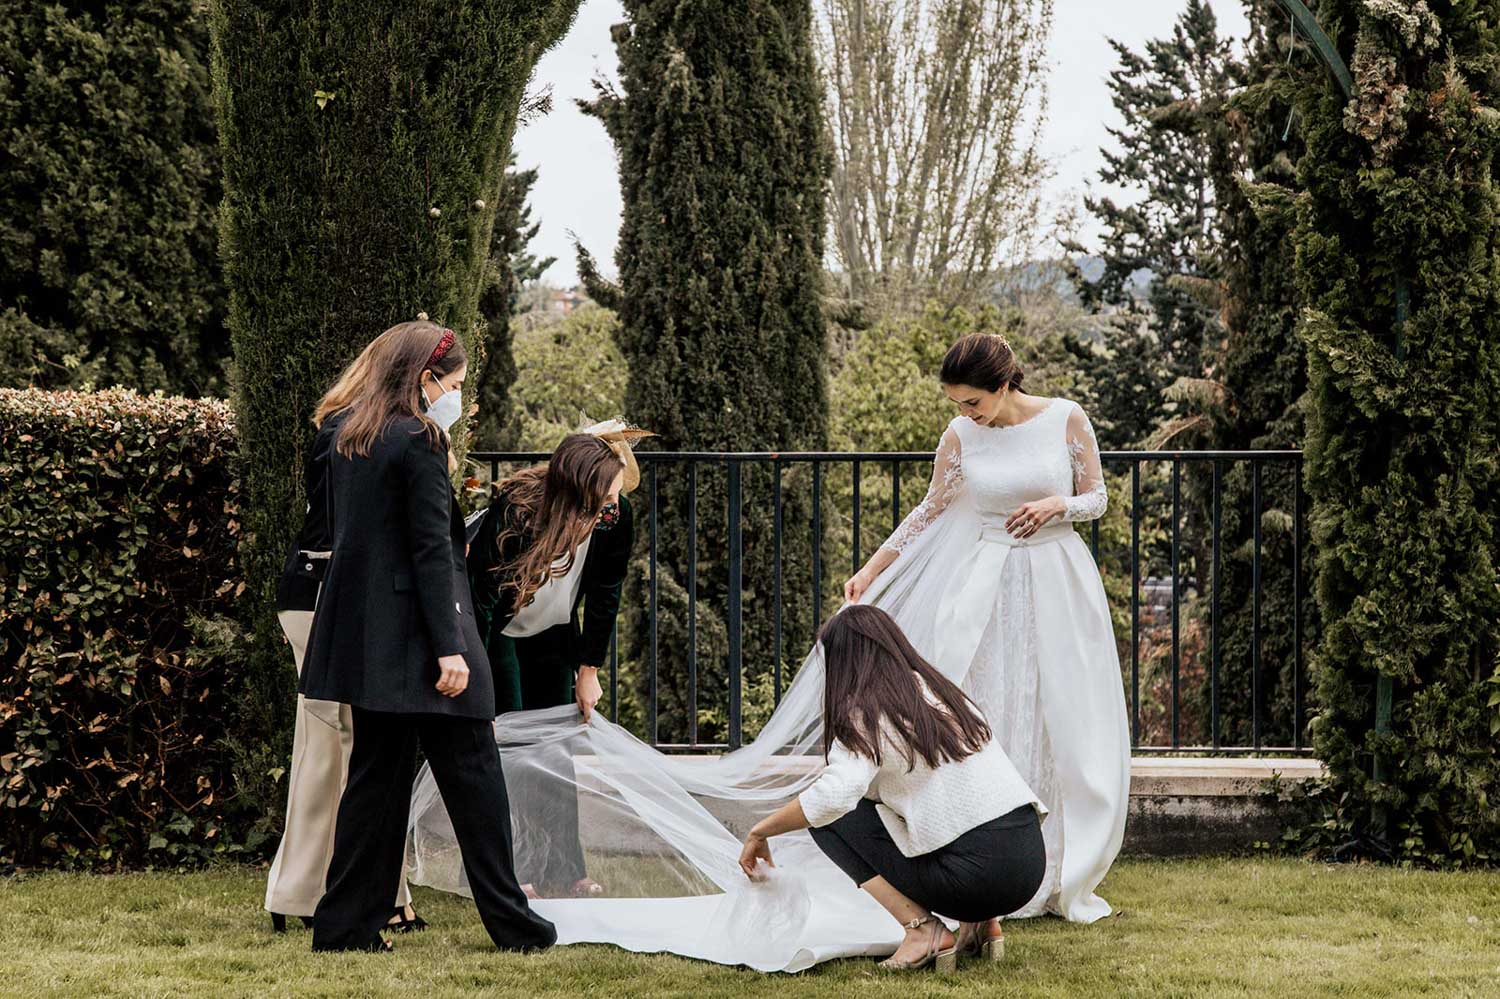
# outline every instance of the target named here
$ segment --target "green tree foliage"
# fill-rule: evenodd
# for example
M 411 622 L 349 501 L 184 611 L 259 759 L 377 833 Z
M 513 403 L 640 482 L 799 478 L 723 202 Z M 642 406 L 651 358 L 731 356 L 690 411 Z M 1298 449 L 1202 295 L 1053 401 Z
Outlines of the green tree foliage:
M 1227 61 L 1219 76 L 1238 83 L 1222 92 L 1180 93 L 1148 116 L 1154 128 L 1213 152 L 1205 159 L 1218 242 L 1204 251 L 1206 299 L 1216 304 L 1219 339 L 1204 344 L 1202 377 L 1182 376 L 1165 391 L 1176 412 L 1153 437 L 1176 447 L 1228 450 L 1300 448 L 1303 426 L 1298 405 L 1306 386 L 1303 346 L 1295 333 L 1296 298 L 1287 196 L 1302 145 L 1289 116 L 1294 77 L 1287 65 L 1285 12 L 1265 0 L 1246 4 L 1252 30 L 1234 57 L 1223 40 L 1203 44 Z M 1215 571 L 1212 534 L 1214 500 L 1213 467 L 1203 462 L 1183 466 L 1185 576 L 1198 584 L 1186 596 L 1195 640 L 1184 697 L 1192 702 L 1193 725 L 1182 737 L 1193 744 L 1292 746 L 1299 702 L 1306 702 L 1306 663 L 1298 677 L 1294 642 L 1299 623 L 1305 641 L 1314 632 L 1313 603 L 1306 593 L 1297 607 L 1294 534 L 1296 466 L 1291 460 L 1260 464 L 1259 487 L 1249 461 L 1219 461 L 1219 563 Z M 1157 570 L 1169 571 L 1169 551 L 1156 551 Z M 1259 608 L 1255 603 L 1256 562 L 1260 573 Z M 1217 685 L 1210 661 L 1217 640 Z M 1305 542 L 1300 550 L 1305 570 L 1311 564 Z M 1212 597 L 1218 593 L 1217 635 Z M 1220 724 L 1212 726 L 1215 702 Z
M 1128 384 L 1143 384 L 1144 392 L 1127 392 L 1114 405 L 1098 407 L 1108 446 L 1138 443 L 1169 418 L 1176 407 L 1163 393 L 1178 377 L 1203 375 L 1205 351 L 1220 337 L 1211 282 L 1216 278 L 1212 251 L 1220 243 L 1213 178 L 1228 152 L 1215 134 L 1200 130 L 1160 127 L 1164 116 L 1175 114 L 1185 103 L 1218 97 L 1240 82 L 1229 39 L 1219 34 L 1216 17 L 1206 0 L 1189 0 L 1169 37 L 1149 41 L 1139 54 L 1118 41 L 1111 42 L 1120 62 L 1108 80 L 1113 102 L 1125 125 L 1109 131 L 1120 148 L 1101 150 L 1106 163 L 1098 176 L 1103 183 L 1129 188 L 1139 197 L 1123 206 L 1108 197 L 1086 197 L 1085 206 L 1103 227 L 1103 273 L 1077 282 L 1086 304 L 1118 314 L 1103 352 L 1079 355 L 1081 363 L 1104 368 L 1094 374 L 1102 382 L 1111 371 L 1128 370 Z M 1142 327 L 1135 287 L 1143 271 L 1150 274 L 1144 302 L 1147 327 Z
M 1355 92 L 1347 101 L 1320 66 L 1303 70 L 1296 105 L 1307 149 L 1298 170 L 1296 246 L 1310 387 L 1306 455 L 1323 632 L 1316 659 L 1320 712 L 1313 724 L 1317 750 L 1330 769 L 1343 827 L 1361 845 L 1406 861 L 1464 863 L 1500 858 L 1500 764 L 1494 675 L 1500 604 L 1496 528 L 1500 507 L 1500 307 L 1495 183 L 1500 7 L 1500 3 L 1412 4 L 1326 0 L 1320 17 L 1350 64 Z M 1388 722 L 1381 687 L 1390 690 Z
M 976 315 L 961 309 L 953 312 L 931 307 L 915 317 L 885 316 L 860 334 L 831 382 L 831 445 L 842 450 L 932 451 L 956 409 L 942 392 L 937 376 L 944 355 L 954 339 L 978 330 L 1013 333 L 997 308 L 987 307 Z
M 506 172 L 492 236 L 492 244 L 479 301 L 479 310 L 483 324 L 484 361 L 477 375 L 475 394 L 479 407 L 475 431 L 475 444 L 482 449 L 505 449 L 517 446 L 524 433 L 512 394 L 516 391 L 517 363 L 513 353 L 511 319 L 516 314 L 519 292 L 527 284 L 538 279 L 555 261 L 555 257 L 538 258 L 529 251 L 529 245 L 540 230 L 540 222 L 532 222 L 528 197 L 537 177 L 537 169 L 519 170 L 512 167 Z
M 1214 160 L 1213 180 L 1222 244 L 1214 251 L 1224 339 L 1206 354 L 1211 382 L 1185 383 L 1182 443 L 1227 450 L 1300 449 L 1304 432 L 1302 404 L 1307 385 L 1305 351 L 1296 331 L 1297 295 L 1288 194 L 1296 188 L 1295 164 L 1304 152 L 1291 110 L 1296 77 L 1287 64 L 1288 45 L 1298 45 L 1292 57 L 1303 65 L 1317 64 L 1306 43 L 1289 37 L 1284 12 L 1274 4 L 1261 0 L 1247 4 L 1251 30 L 1244 47 L 1240 89 L 1218 99 L 1206 98 L 1183 116 L 1183 125 L 1219 135 L 1214 142 L 1229 153 Z M 1242 462 L 1224 466 L 1220 499 L 1221 520 L 1219 733 L 1224 744 L 1306 744 L 1306 733 L 1295 731 L 1299 700 L 1309 703 L 1307 648 L 1316 632 L 1316 604 L 1305 587 L 1299 602 L 1292 572 L 1300 554 L 1304 578 L 1311 574 L 1312 558 L 1305 531 L 1296 547 L 1295 465 L 1282 462 L 1262 465 L 1260 487 L 1260 619 L 1257 633 L 1253 601 L 1255 562 L 1255 482 L 1250 466 Z M 1212 510 L 1211 480 L 1201 474 L 1192 482 L 1193 501 L 1202 516 Z M 1206 686 L 1197 692 L 1205 717 L 1211 693 Z M 1263 719 L 1258 732 L 1253 728 L 1254 708 Z M 1303 649 L 1293 647 L 1300 623 Z M 1214 583 L 1211 568 L 1201 577 Z
M 1162 73 L 1137 60 L 1133 67 L 1156 83 L 1124 88 L 1158 103 L 1133 106 L 1142 131 L 1135 143 L 1155 152 L 1137 178 L 1144 207 L 1109 211 L 1125 219 L 1138 244 L 1151 218 L 1166 218 L 1160 230 L 1200 234 L 1190 256 L 1197 273 L 1152 283 L 1147 302 L 1150 330 L 1128 309 L 1122 316 L 1137 328 L 1117 327 L 1101 357 L 1085 357 L 1082 367 L 1101 398 L 1096 403 L 1105 446 L 1121 442 L 1109 420 L 1117 412 L 1156 426 L 1150 442 L 1181 447 L 1234 450 L 1298 448 L 1303 437 L 1299 402 L 1306 388 L 1302 344 L 1295 334 L 1296 299 L 1287 200 L 1302 142 L 1289 118 L 1293 71 L 1287 68 L 1286 14 L 1272 2 L 1247 3 L 1252 32 L 1237 46 L 1219 34 L 1211 12 L 1202 3 L 1189 3 L 1171 38 L 1147 46 L 1177 69 Z M 1313 603 L 1306 592 L 1296 606 L 1294 528 L 1296 465 L 1284 462 L 1261 465 L 1258 519 L 1254 473 L 1248 461 L 1221 462 L 1218 572 L 1213 550 L 1213 466 L 1203 462 L 1183 465 L 1180 579 L 1184 582 L 1181 739 L 1187 744 L 1292 745 L 1298 702 L 1307 700 L 1306 659 L 1297 683 L 1294 614 L 1299 613 L 1304 645 L 1316 629 Z M 1143 465 L 1143 508 L 1148 538 L 1143 576 L 1169 576 L 1171 571 L 1170 520 L 1153 514 L 1170 508 L 1170 481 L 1163 466 Z M 1158 307 L 1180 328 L 1185 315 L 1200 314 L 1207 323 L 1194 365 L 1161 365 Z M 1151 192 L 1174 189 L 1151 179 L 1171 165 L 1172 151 L 1196 150 L 1192 176 L 1205 185 L 1202 195 L 1183 200 L 1174 218 Z M 1131 270 L 1142 258 L 1117 255 L 1117 237 L 1095 290 L 1128 302 Z M 1159 386 L 1162 406 L 1142 407 L 1123 384 Z M 1170 635 L 1147 628 L 1146 644 L 1169 652 Z M 1260 530 L 1260 606 L 1254 602 L 1257 518 Z M 1111 385 L 1106 374 L 1123 370 L 1135 372 Z M 1217 684 L 1211 671 L 1215 639 L 1218 647 Z M 1143 736 L 1160 741 L 1163 732 L 1143 731 Z M 1219 608 L 1216 627 L 1212 597 L 1217 591 Z M 1300 555 L 1310 567 L 1305 535 Z M 1303 42 L 1296 58 L 1311 59 Z
M 302 516 L 300 465 L 310 436 L 310 411 L 333 377 L 369 340 L 394 323 L 425 314 L 457 331 L 475 356 L 481 294 L 513 133 L 525 86 L 539 55 L 569 26 L 579 0 L 520 3 L 416 2 L 313 6 L 281 0 L 220 0 L 212 7 L 213 69 L 226 192 L 220 221 L 236 371 L 233 395 L 244 463 L 248 544 L 243 556 L 257 647 L 245 674 L 244 725 L 257 741 L 286 732 L 294 704 L 285 653 L 270 606 L 273 580 Z M 266 767 L 285 757 L 279 738 L 266 748 Z
M 585 252 L 579 265 L 594 298 L 619 311 L 619 345 L 630 368 L 624 416 L 662 435 L 659 444 L 669 450 L 818 449 L 826 444 L 826 330 L 820 306 L 828 154 L 821 111 L 821 90 L 812 53 L 810 0 L 756 0 L 685 5 L 671 0 L 627 1 L 628 23 L 613 30 L 623 90 L 604 87 L 586 109 L 602 120 L 617 148 L 624 208 L 617 252 L 619 287 L 601 282 Z M 699 477 L 697 660 L 688 662 L 688 474 L 679 468 L 661 473 L 659 675 L 664 739 L 683 738 L 690 711 L 687 683 L 690 666 L 699 674 L 698 706 L 705 714 L 704 739 L 728 736 L 719 714 L 727 702 L 727 638 L 724 628 L 728 574 L 725 470 L 704 466 Z M 774 566 L 770 467 L 744 468 L 744 586 L 747 678 L 770 670 L 775 656 L 770 595 Z M 787 553 L 784 657 L 799 659 L 808 642 L 808 559 Z M 785 537 L 808 537 L 804 466 L 789 471 Z M 638 564 L 629 607 L 639 615 L 646 591 L 643 567 Z M 621 653 L 643 659 L 647 628 L 629 627 L 637 646 Z
M 188 0 L 144 0 L 120 6 L 78 2 L 9 4 L 0 23 L 0 305 L 0 384 L 52 386 L 117 385 L 198 395 L 223 394 L 228 342 L 215 222 L 220 196 L 219 159 L 209 93 L 208 32 L 201 4 Z
M 614 312 L 589 302 L 563 318 L 524 314 L 513 320 L 515 362 L 520 375 L 512 390 L 519 423 L 518 449 L 526 451 L 549 451 L 587 421 L 596 422 L 622 415 L 628 374 L 623 357 L 615 340 L 619 326 Z

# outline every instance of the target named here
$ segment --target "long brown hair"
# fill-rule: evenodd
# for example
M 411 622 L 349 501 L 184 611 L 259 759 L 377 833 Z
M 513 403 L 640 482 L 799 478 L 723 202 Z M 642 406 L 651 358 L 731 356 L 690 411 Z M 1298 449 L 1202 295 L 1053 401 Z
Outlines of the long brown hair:
M 971 333 L 960 338 L 948 350 L 942 362 L 939 375 L 941 383 L 947 385 L 967 385 L 993 394 L 1005 386 L 1020 391 L 1024 378 L 1024 370 L 1006 339 L 1002 335 L 987 333 Z
M 572 568 L 578 546 L 590 535 L 613 480 L 626 466 L 605 441 L 591 434 L 571 434 L 558 445 L 548 463 L 523 470 L 504 480 L 496 489 L 508 502 L 505 524 L 499 527 L 497 542 L 502 552 L 508 539 L 519 536 L 524 544 L 516 558 L 500 565 L 501 590 L 512 589 L 516 596 L 514 606 L 517 611 L 529 604 L 540 587 L 551 577 L 566 575 Z
M 836 740 L 855 753 L 881 764 L 882 725 L 901 749 L 911 769 L 919 756 L 932 768 L 945 760 L 956 762 L 982 750 L 991 738 L 991 730 L 967 695 L 922 658 L 888 614 L 874 606 L 855 604 L 844 608 L 826 623 L 818 636 L 824 652 L 825 674 L 824 711 L 824 752 Z M 937 700 L 936 705 L 926 697 L 918 677 Z
M 420 419 L 434 449 L 447 445 L 446 433 L 425 414 L 422 397 L 421 373 L 429 369 L 435 378 L 445 377 L 466 363 L 468 358 L 461 342 L 449 330 L 429 321 L 400 322 L 375 338 L 345 370 L 321 400 L 314 414 L 314 424 L 320 427 L 332 414 L 345 413 L 344 421 L 338 429 L 336 448 L 344 457 L 366 456 L 393 418 L 408 417 Z M 433 354 L 444 341 L 451 345 L 435 360 Z

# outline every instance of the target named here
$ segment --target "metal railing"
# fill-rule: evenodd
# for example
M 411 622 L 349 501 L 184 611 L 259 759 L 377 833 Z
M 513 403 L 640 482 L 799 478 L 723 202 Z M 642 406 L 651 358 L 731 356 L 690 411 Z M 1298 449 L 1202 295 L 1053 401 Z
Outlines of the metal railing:
M 1225 755 L 1309 753 L 1305 735 L 1305 685 L 1303 673 L 1303 509 L 1301 451 L 1292 450 L 1253 451 L 1114 451 L 1100 455 L 1116 494 L 1128 475 L 1130 637 L 1120 656 L 1131 719 L 1131 744 L 1135 752 Z M 869 504 L 861 499 L 872 469 L 880 469 L 879 485 L 888 490 L 890 531 L 926 492 L 926 481 L 912 476 L 931 468 L 931 452 L 641 452 L 636 453 L 644 475 L 636 501 L 637 542 L 647 560 L 644 633 L 638 644 L 645 661 L 642 739 L 663 750 L 696 752 L 736 748 L 743 742 L 744 672 L 745 469 L 765 469 L 770 479 L 772 591 L 769 619 L 773 698 L 778 704 L 784 687 L 784 537 L 787 476 L 803 468 L 810 564 L 811 602 L 813 633 L 824 613 L 827 535 L 826 493 L 830 469 L 848 469 L 847 508 L 833 511 L 851 527 L 847 549 L 851 570 L 858 568 L 867 549 L 862 528 Z M 1226 473 L 1248 465 L 1250 481 L 1250 738 L 1241 744 L 1226 744 L 1221 710 L 1222 632 L 1223 498 Z M 1289 565 L 1280 565 L 1291 589 L 1290 686 L 1290 741 L 1275 745 L 1263 739 L 1268 692 L 1262 677 L 1262 611 L 1265 564 L 1262 527 L 1266 468 L 1289 470 L 1292 509 Z M 706 468 L 723 475 L 724 551 L 716 553 L 723 566 L 727 719 L 725 742 L 699 741 L 699 596 L 700 472 Z M 661 740 L 659 699 L 662 479 L 674 471 L 685 477 L 685 507 L 674 512 L 685 519 L 687 622 L 685 741 Z M 1196 580 L 1184 573 L 1184 472 L 1201 477 L 1193 501 L 1207 517 L 1208 538 L 1199 538 L 1209 577 L 1206 740 L 1183 738 L 1183 608 L 1190 595 L 1200 600 Z M 1170 633 L 1168 704 L 1147 703 L 1170 714 L 1163 737 L 1143 740 L 1142 641 L 1158 639 L 1163 629 Z M 1169 495 L 1155 498 L 1170 510 L 1164 534 L 1143 550 L 1142 525 L 1159 525 L 1164 518 L 1143 507 L 1143 471 L 1163 471 L 1151 484 Z M 473 452 L 469 457 L 499 481 L 502 469 L 546 460 L 550 455 L 536 452 Z M 1107 567 L 1126 560 L 1126 552 L 1101 547 L 1101 520 L 1083 528 L 1094 559 Z M 610 646 L 608 717 L 618 722 L 620 704 L 618 634 Z M 1142 602 L 1143 593 L 1164 588 L 1170 593 L 1165 609 Z M 1162 610 L 1170 616 L 1166 629 L 1149 612 Z M 1160 578 L 1145 571 L 1159 559 L 1165 572 Z M 913 502 L 902 507 L 903 484 Z

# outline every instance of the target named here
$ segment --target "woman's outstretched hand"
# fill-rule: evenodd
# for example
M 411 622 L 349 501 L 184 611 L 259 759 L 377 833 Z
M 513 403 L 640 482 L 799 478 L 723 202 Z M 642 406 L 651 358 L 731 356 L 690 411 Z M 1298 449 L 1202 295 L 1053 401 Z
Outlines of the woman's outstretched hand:
M 878 577 L 897 558 L 897 552 L 882 546 L 845 584 L 844 589 L 845 600 L 850 604 L 859 603 L 863 598 L 865 593 Z
M 589 722 L 594 709 L 602 695 L 602 687 L 597 675 L 598 668 L 584 665 L 579 667 L 575 680 L 575 698 L 585 724 Z
M 873 577 L 869 576 L 863 568 L 844 583 L 844 592 L 845 600 L 851 604 L 858 603 L 863 594 L 868 588 Z
M 448 697 L 457 697 L 466 690 L 469 679 L 469 670 L 462 654 L 439 657 L 440 676 L 435 686 L 438 691 Z
M 767 838 L 752 831 L 746 838 L 739 861 L 740 866 L 751 881 L 763 881 L 766 875 L 758 869 L 758 863 L 763 860 L 768 867 L 775 867 L 771 854 Z

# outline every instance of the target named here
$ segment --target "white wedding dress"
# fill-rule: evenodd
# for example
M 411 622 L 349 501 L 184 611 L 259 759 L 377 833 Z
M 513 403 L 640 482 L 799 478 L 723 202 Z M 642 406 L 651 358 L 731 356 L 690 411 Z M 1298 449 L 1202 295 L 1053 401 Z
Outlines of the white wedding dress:
M 1131 758 L 1121 677 L 1102 581 L 1086 546 L 1070 525 L 1102 516 L 1107 501 L 1096 440 L 1080 406 L 1054 398 L 1034 418 L 1010 427 L 985 427 L 960 416 L 949 425 L 936 452 L 931 489 L 885 544 L 899 554 L 862 598 L 892 614 L 917 649 L 979 703 L 1007 754 L 1050 811 L 1043 826 L 1048 860 L 1044 884 L 1016 917 L 1050 912 L 1084 923 L 1109 914 L 1109 905 L 1095 892 L 1122 845 Z M 544 899 L 533 906 L 557 925 L 560 943 L 603 942 L 638 951 L 661 951 L 764 970 L 796 971 L 835 957 L 889 954 L 901 937 L 899 926 L 824 856 L 805 831 L 773 838 L 774 876 L 752 885 L 736 865 L 744 832 L 757 820 L 789 800 L 814 779 L 821 768 L 822 661 L 815 648 L 759 736 L 741 750 L 711 758 L 662 755 L 596 714 L 585 727 L 572 706 L 503 715 L 494 724 L 511 793 L 516 866 L 523 883 L 568 847 L 553 838 L 557 810 L 577 808 L 590 875 L 607 887 L 609 898 Z M 469 893 L 448 816 L 425 767 L 413 792 L 409 882 Z M 1067 515 L 1021 541 L 1004 531 L 1005 519 L 1019 504 L 1056 495 L 1065 497 Z

